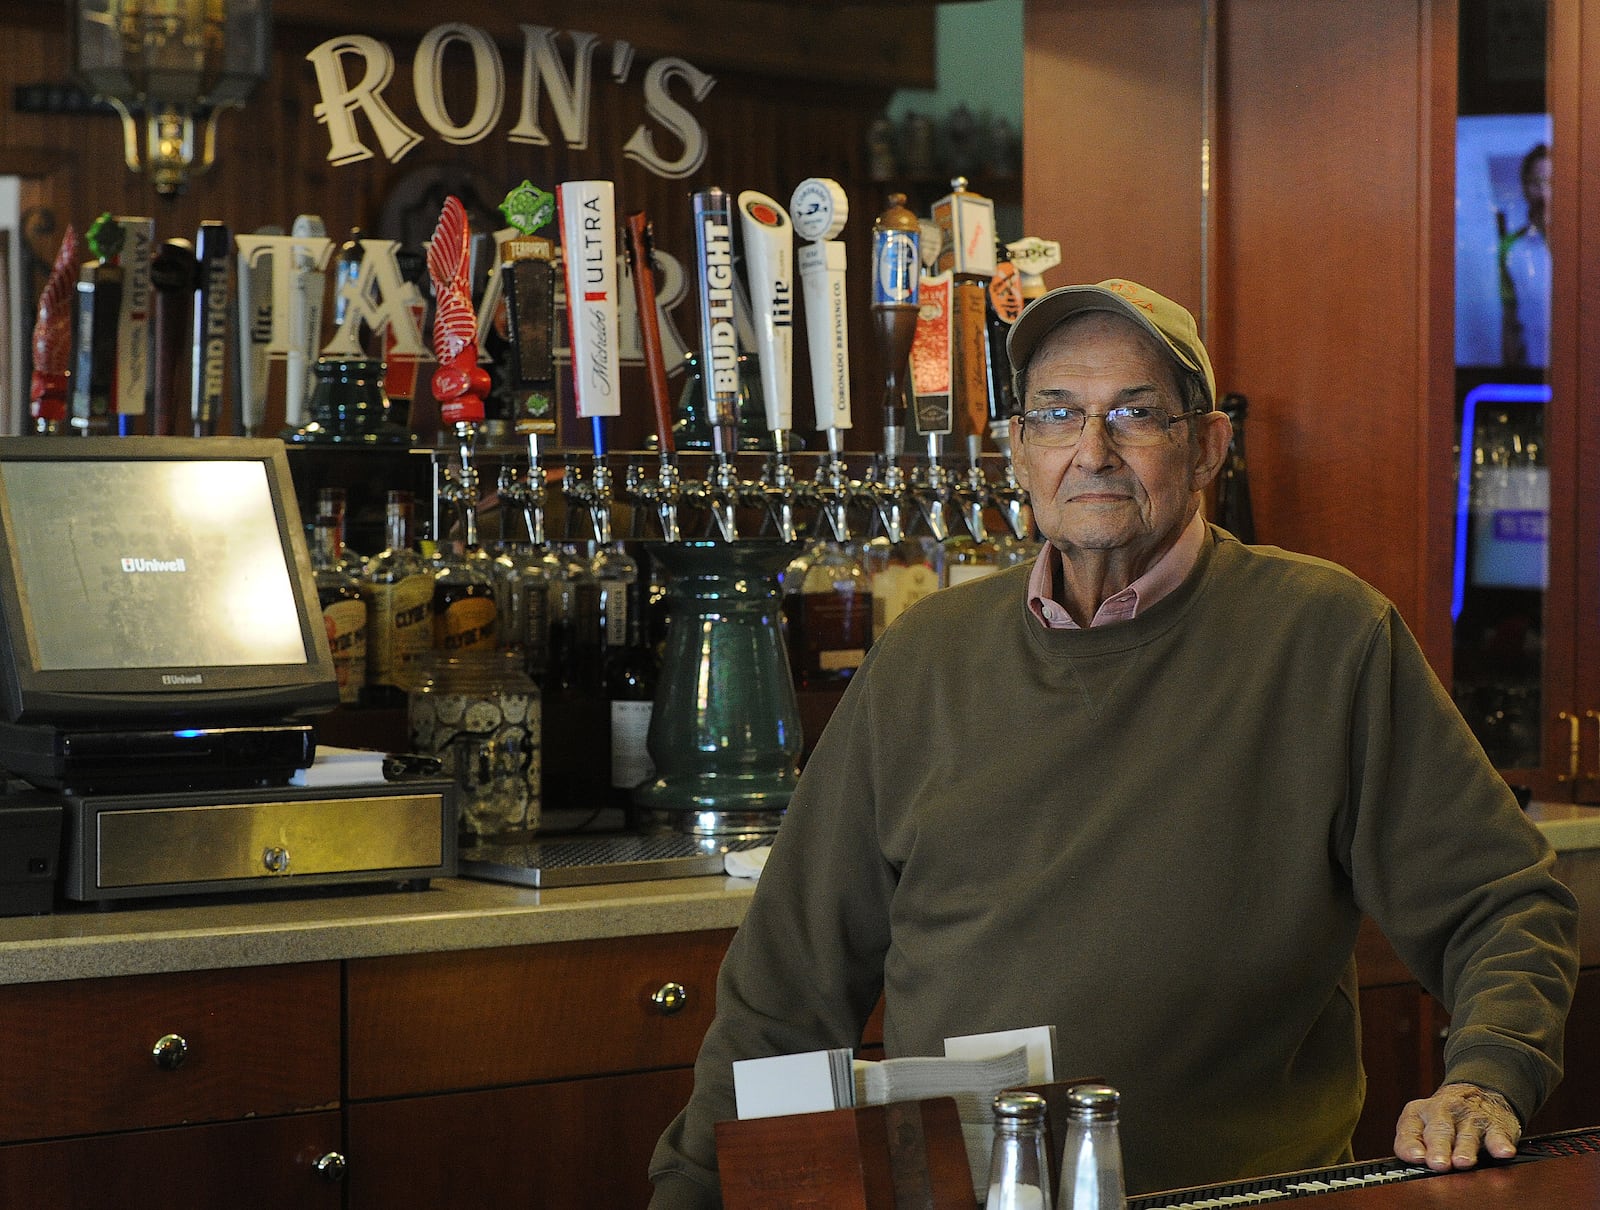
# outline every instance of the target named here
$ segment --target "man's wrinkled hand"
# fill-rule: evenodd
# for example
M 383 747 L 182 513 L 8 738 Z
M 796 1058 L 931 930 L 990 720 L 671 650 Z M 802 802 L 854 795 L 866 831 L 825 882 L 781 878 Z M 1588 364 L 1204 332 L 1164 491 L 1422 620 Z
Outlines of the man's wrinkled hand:
M 1471 1168 L 1477 1163 L 1481 1150 L 1500 1160 L 1513 1156 L 1522 1130 L 1515 1111 L 1501 1094 L 1465 1082 L 1442 1085 L 1431 1097 L 1407 1103 L 1398 1120 L 1393 1153 L 1404 1161 L 1421 1162 L 1434 1171 Z

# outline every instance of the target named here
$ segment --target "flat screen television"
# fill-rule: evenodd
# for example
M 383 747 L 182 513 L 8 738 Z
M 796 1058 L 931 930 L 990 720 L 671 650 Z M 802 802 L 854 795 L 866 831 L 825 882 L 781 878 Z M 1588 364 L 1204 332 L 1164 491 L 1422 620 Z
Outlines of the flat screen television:
M 277 440 L 234 438 L 0 437 L 0 721 L 16 724 L 93 729 L 233 726 L 303 719 L 337 705 L 337 685 L 284 446 Z

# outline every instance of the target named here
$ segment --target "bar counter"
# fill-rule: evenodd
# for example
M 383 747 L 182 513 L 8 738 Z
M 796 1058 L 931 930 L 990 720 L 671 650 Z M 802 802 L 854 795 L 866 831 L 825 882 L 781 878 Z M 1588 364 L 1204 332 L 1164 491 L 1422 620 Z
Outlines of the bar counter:
M 154 907 L 142 905 L 104 909 L 77 906 L 46 916 L 0 918 L 0 985 L 115 976 L 245 967 L 737 928 L 755 886 L 754 881 L 717 876 L 537 890 L 466 879 L 435 879 L 427 890 L 356 889 L 209 899 L 199 896 Z M 1528 811 L 1560 853 L 1600 848 L 1600 808 L 1538 803 Z
M 457 878 L 436 879 L 424 890 L 357 889 L 211 900 L 197 898 L 156 907 L 139 906 L 102 910 L 74 907 L 49 916 L 0 918 L 0 985 L 350 959 L 737 928 L 756 884 L 749 880 L 718 876 L 538 890 Z

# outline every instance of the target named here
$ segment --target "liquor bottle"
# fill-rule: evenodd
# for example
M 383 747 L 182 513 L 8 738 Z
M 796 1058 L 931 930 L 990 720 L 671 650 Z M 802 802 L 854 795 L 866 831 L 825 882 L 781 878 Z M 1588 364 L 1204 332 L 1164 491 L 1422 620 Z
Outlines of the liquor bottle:
M 359 580 L 363 572 L 364 558 L 348 546 L 347 497 L 344 487 L 325 486 L 318 489 L 316 511 L 318 517 L 327 516 L 333 518 L 335 524 L 340 566 Z
M 639 579 L 639 567 L 622 542 L 617 541 L 597 553 L 591 565 L 599 590 L 600 625 L 602 633 L 602 659 L 608 665 L 614 654 L 624 648 L 628 642 L 629 613 L 636 602 L 627 589 Z
M 493 651 L 499 640 L 497 604 L 487 556 L 480 547 L 453 545 L 441 548 L 441 561 L 434 573 L 432 604 L 434 650 L 453 655 L 474 651 Z
M 867 574 L 852 547 L 829 540 L 820 540 L 792 563 L 783 576 L 783 607 L 787 628 L 787 641 L 792 673 L 798 688 L 813 688 L 846 683 L 861 663 L 872 640 L 872 595 Z
M 652 715 L 659 667 L 656 651 L 650 639 L 647 603 L 648 583 L 637 578 L 626 585 L 627 604 L 625 641 L 608 656 L 606 671 L 606 694 L 609 705 L 610 739 L 610 782 L 613 805 L 631 810 L 631 790 L 654 777 L 654 768 L 647 742 Z
M 994 1097 L 994 1131 L 985 1210 L 1052 1210 L 1044 1138 L 1045 1099 L 1034 1092 L 1006 1091 Z
M 900 543 L 892 543 L 881 533 L 866 544 L 863 551 L 863 564 L 868 576 L 873 612 L 872 632 L 875 640 L 911 604 L 940 588 L 944 548 L 930 536 L 904 537 Z
M 535 545 L 529 536 L 524 540 L 503 542 L 491 566 L 491 578 L 495 589 L 500 647 L 520 655 L 525 670 L 535 681 L 543 683 L 546 673 L 549 637 L 550 582 L 562 571 L 559 562 L 551 552 Z
M 367 646 L 367 608 L 358 580 L 342 566 L 337 518 L 324 513 L 315 519 L 311 555 L 315 582 L 342 704 L 353 704 L 359 701 L 366 682 Z
M 412 665 L 431 647 L 434 577 L 412 546 L 413 500 L 411 492 L 395 490 L 386 495 L 386 548 L 369 560 L 360 590 L 368 605 L 368 671 L 365 703 L 381 706 L 404 705 Z
M 1065 1140 L 1060 1168 L 1060 1183 L 1056 1204 L 1059 1210 L 1125 1210 L 1125 1193 L 1119 1131 L 1119 1093 L 1105 1085 L 1079 1085 L 1069 1091 Z
M 600 588 L 590 561 L 569 543 L 556 549 L 560 573 L 550 582 L 548 668 L 542 687 L 544 804 L 553 809 L 597 809 L 605 804 L 609 790 L 609 722 L 601 666 Z
M 1000 569 L 1000 550 L 998 544 L 986 537 L 981 543 L 968 534 L 953 537 L 945 543 L 944 560 L 944 586 L 953 586 L 992 574 Z
M 1220 409 L 1232 420 L 1233 433 L 1225 459 L 1217 480 L 1214 513 L 1217 524 L 1244 543 L 1255 543 L 1256 537 L 1246 464 L 1244 430 L 1248 404 L 1246 396 L 1231 392 L 1223 398 Z
M 1043 544 L 1038 535 L 1034 523 L 1031 505 L 1025 501 L 1021 505 L 1025 537 L 1019 538 L 1007 528 L 997 543 L 999 547 L 999 564 L 1002 569 L 1022 563 L 1033 564 Z

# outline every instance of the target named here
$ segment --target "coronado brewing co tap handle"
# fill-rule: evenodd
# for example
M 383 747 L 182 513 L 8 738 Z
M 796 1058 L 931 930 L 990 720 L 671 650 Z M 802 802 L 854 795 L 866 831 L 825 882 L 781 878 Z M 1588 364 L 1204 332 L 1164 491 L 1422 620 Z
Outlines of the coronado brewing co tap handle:
M 848 218 L 848 198 L 836 181 L 815 176 L 802 181 L 791 195 L 790 214 L 795 234 L 806 242 L 797 250 L 796 264 L 801 278 L 817 429 L 825 434 L 829 455 L 817 469 L 817 490 L 828 522 L 838 542 L 848 540 L 848 503 L 855 486 L 849 482 L 842 459 L 843 433 L 851 427 L 845 244 L 838 239 Z

